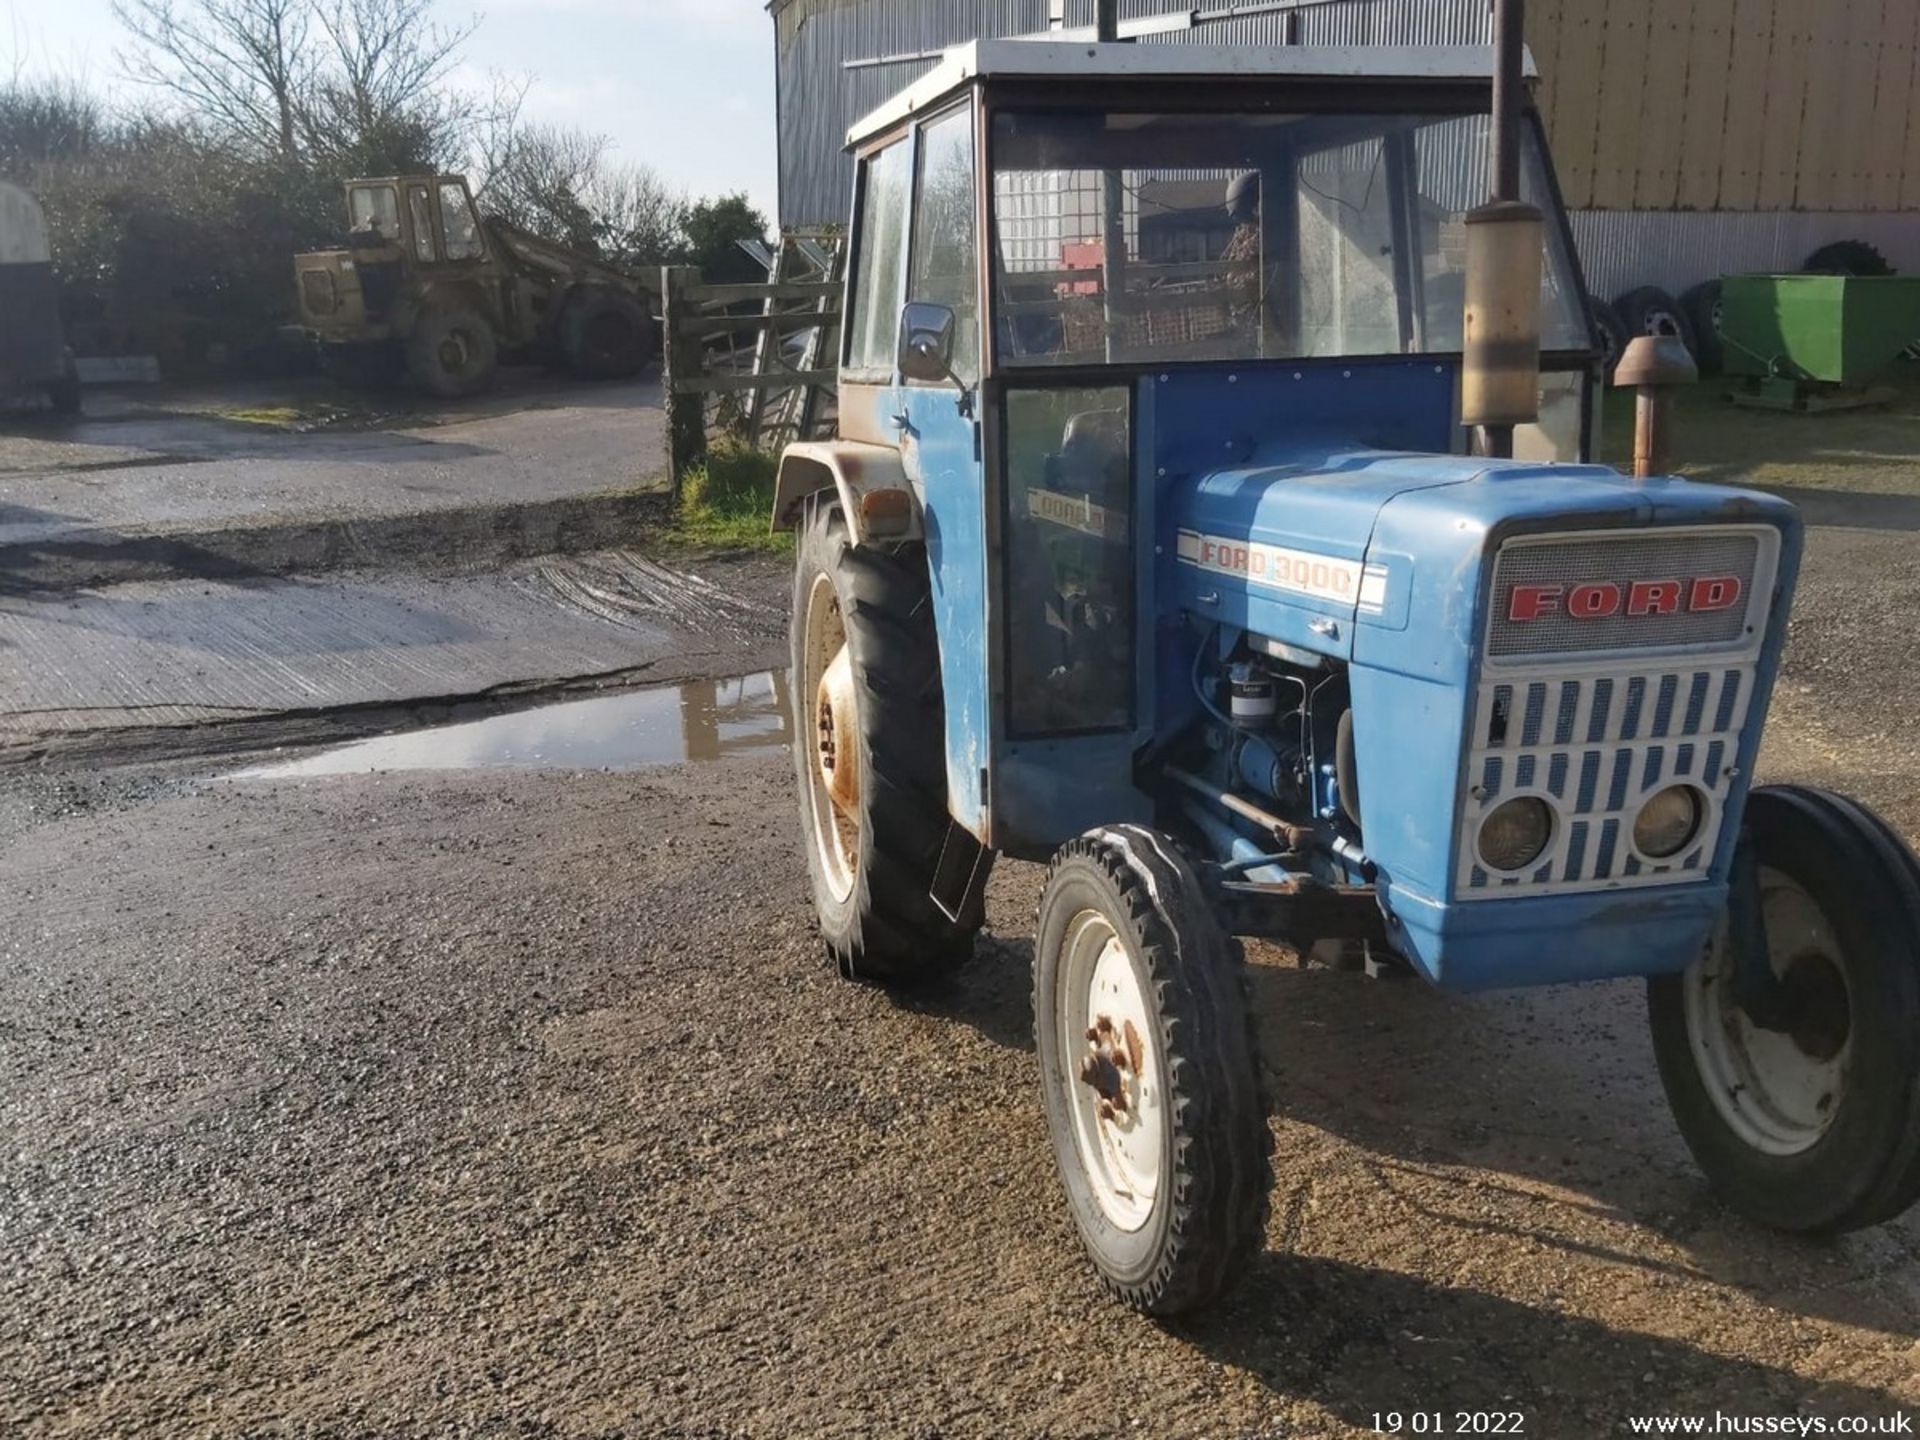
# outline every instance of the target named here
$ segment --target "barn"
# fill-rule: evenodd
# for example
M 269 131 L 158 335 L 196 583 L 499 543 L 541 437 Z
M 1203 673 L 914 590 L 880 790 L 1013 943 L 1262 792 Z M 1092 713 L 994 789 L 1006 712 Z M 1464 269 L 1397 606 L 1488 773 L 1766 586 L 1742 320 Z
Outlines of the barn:
M 1920 0 L 1531 0 L 1528 39 L 1541 75 L 1539 95 L 1590 288 L 1602 298 L 1648 283 L 1675 293 L 1721 272 L 1798 269 L 1815 249 L 1835 241 L 1864 240 L 1903 272 L 1920 268 Z M 853 176 L 842 146 L 848 125 L 930 68 L 944 47 L 968 40 L 1044 32 L 1061 0 L 770 0 L 777 54 L 781 221 L 791 227 L 841 223 Z M 1215 0 L 1182 10 L 1163 0 L 1120 0 L 1124 31 L 1142 43 L 1349 44 L 1485 43 L 1490 36 L 1490 0 Z M 1063 0 L 1068 25 L 1092 24 L 1093 0 Z

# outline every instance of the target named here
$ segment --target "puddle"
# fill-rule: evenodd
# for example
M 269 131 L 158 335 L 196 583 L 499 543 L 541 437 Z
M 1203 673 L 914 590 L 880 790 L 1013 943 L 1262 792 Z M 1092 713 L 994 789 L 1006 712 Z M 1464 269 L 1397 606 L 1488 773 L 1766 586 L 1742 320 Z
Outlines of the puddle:
M 791 738 L 787 675 L 782 671 L 714 681 L 710 680 L 554 704 L 462 723 L 351 742 L 297 760 L 246 769 L 234 778 L 275 779 L 390 771 L 501 768 L 627 770 L 687 762 L 709 762 L 785 746 Z

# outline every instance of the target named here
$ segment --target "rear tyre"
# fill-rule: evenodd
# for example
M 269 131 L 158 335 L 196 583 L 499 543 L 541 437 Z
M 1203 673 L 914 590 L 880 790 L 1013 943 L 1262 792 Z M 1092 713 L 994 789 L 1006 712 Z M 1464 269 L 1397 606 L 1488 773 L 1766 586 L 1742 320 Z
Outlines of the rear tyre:
M 1628 338 L 1644 336 L 1679 338 L 1691 354 L 1697 355 L 1697 340 L 1692 323 L 1682 306 L 1665 290 L 1655 286 L 1642 286 L 1626 292 L 1614 302 Z
M 610 291 L 594 291 L 573 302 L 561 325 L 561 350 L 568 371 L 581 379 L 600 380 L 627 378 L 638 374 L 655 355 L 655 326 L 646 309 L 630 296 Z
M 416 380 L 432 393 L 443 398 L 460 398 L 485 391 L 495 379 L 498 358 L 496 343 L 490 326 L 476 311 L 463 307 L 435 307 L 421 313 L 406 344 L 407 367 Z
M 1896 272 L 1882 252 L 1871 243 L 1855 239 L 1827 243 L 1809 255 L 1802 268 L 1803 273 L 1869 277 L 1891 276 Z
M 1589 297 L 1589 311 L 1599 345 L 1603 381 L 1610 381 L 1630 337 L 1620 316 L 1614 307 L 1594 297 Z
M 69 362 L 68 369 L 47 387 L 49 403 L 54 413 L 63 416 L 71 416 L 79 414 L 82 408 L 82 385 L 77 371 Z
M 1722 282 L 1716 279 L 1703 282 L 1688 289 L 1680 298 L 1680 305 L 1692 326 L 1696 342 L 1693 351 L 1698 366 L 1704 372 L 1718 372 L 1724 368 L 1725 348 L 1722 333 L 1724 315 Z
M 1039 909 L 1035 947 L 1034 1014 L 1044 1102 L 1062 1182 L 1085 1248 L 1109 1290 L 1127 1304 L 1158 1317 L 1188 1313 L 1225 1293 L 1262 1247 L 1271 1182 L 1270 1138 L 1239 948 L 1220 928 L 1205 890 L 1186 855 L 1161 833 L 1130 825 L 1098 830 L 1068 844 L 1055 856 Z
M 1754 791 L 1747 808 L 1747 832 L 1757 860 L 1769 961 L 1791 1007 L 1792 1027 L 1785 1033 L 1757 1028 L 1739 1006 L 1735 984 L 1737 961 L 1725 925 L 1688 973 L 1649 981 L 1649 1013 L 1658 1066 L 1679 1128 L 1710 1182 L 1734 1208 L 1765 1224 L 1793 1232 L 1836 1234 L 1892 1219 L 1920 1197 L 1920 863 L 1884 823 L 1850 800 L 1816 789 L 1782 785 Z
M 930 892 L 948 828 L 943 701 L 926 555 L 918 544 L 890 552 L 853 546 L 838 501 L 824 494 L 810 500 L 798 545 L 791 639 L 796 767 L 803 837 L 821 931 L 843 975 L 890 984 L 907 984 L 941 975 L 968 959 L 982 917 L 975 912 L 950 921 L 934 904 Z

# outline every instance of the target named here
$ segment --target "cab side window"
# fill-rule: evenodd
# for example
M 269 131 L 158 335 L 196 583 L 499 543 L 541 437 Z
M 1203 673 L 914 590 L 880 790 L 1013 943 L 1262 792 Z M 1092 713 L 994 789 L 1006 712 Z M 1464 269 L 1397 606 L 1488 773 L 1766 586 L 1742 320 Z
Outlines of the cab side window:
M 445 232 L 444 239 L 444 256 L 451 261 L 477 259 L 484 253 L 484 244 L 470 200 L 464 187 L 458 184 L 447 183 L 440 186 L 440 204 Z
M 906 258 L 906 222 L 911 190 L 913 146 L 904 138 L 867 160 L 862 167 L 862 194 L 860 230 L 857 242 L 853 316 L 849 332 L 847 367 L 851 370 L 892 374 L 895 365 L 902 290 Z
M 980 354 L 975 135 L 971 107 L 965 105 L 924 126 L 921 139 L 908 300 L 942 305 L 952 310 L 956 319 L 952 366 L 957 377 L 971 384 L 979 378 Z
M 408 188 L 407 194 L 414 247 L 417 259 L 424 263 L 433 263 L 436 259 L 435 238 L 428 193 L 424 186 L 413 186 Z

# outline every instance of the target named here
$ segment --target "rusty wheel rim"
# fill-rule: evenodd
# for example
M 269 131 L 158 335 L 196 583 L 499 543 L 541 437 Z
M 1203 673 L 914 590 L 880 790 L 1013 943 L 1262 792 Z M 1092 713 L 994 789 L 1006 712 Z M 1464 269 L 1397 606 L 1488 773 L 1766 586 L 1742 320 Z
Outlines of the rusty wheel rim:
M 1133 1234 L 1146 1226 L 1158 1201 L 1167 1150 L 1164 1102 L 1165 1082 L 1152 1010 L 1127 946 L 1106 916 L 1090 908 L 1073 917 L 1063 938 L 1055 1012 L 1060 1029 L 1058 1053 L 1068 1072 L 1063 1078 L 1069 1101 L 1075 1149 L 1095 1200 L 1106 1219 L 1119 1230 Z
M 824 681 L 846 647 L 845 623 L 829 575 L 817 574 L 807 596 L 802 674 L 797 677 L 796 708 L 802 708 L 799 741 L 811 748 L 806 770 L 809 829 L 828 887 L 836 900 L 845 901 L 851 896 L 857 878 L 861 847 L 857 789 L 849 792 L 843 783 L 837 804 L 833 784 L 835 763 L 857 764 L 858 736 L 846 722 L 851 712 L 844 705 L 837 716 L 823 698 Z
M 1803 887 L 1779 870 L 1761 867 L 1760 884 L 1770 963 L 1776 976 L 1807 999 L 1807 1020 L 1790 1032 L 1766 1031 L 1754 1026 L 1736 1002 L 1738 959 L 1723 929 L 1685 979 L 1684 1010 L 1691 1049 L 1711 1101 L 1731 1130 L 1749 1147 L 1772 1156 L 1793 1156 L 1814 1148 L 1830 1129 L 1843 1103 L 1851 1052 L 1851 1003 L 1838 938 L 1829 918 Z

